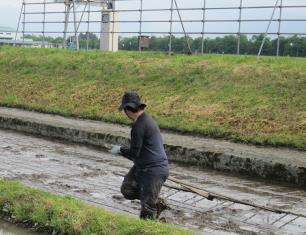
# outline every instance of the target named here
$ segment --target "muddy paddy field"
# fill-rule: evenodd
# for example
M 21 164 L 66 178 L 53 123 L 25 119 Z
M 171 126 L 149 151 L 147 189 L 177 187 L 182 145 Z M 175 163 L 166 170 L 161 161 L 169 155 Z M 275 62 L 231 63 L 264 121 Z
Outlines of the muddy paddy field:
M 303 215 L 299 216 L 290 214 L 272 212 L 226 200 L 215 199 L 210 201 L 194 193 L 178 190 L 179 185 L 170 182 L 162 189 L 162 195 L 168 202 L 172 209 L 163 212 L 161 216 L 169 223 L 180 225 L 193 230 L 198 234 L 232 235 L 237 234 L 251 235 L 256 234 L 306 234 L 306 191 L 286 186 L 281 186 L 271 183 L 241 178 L 212 171 L 171 164 L 171 176 L 192 184 L 199 188 L 204 189 L 236 199 Z M 139 201 L 127 201 L 120 195 L 120 186 L 124 175 L 132 165 L 130 161 L 118 156 L 114 156 L 103 150 L 31 136 L 4 130 L 0 130 L 0 178 L 17 180 L 27 185 L 47 191 L 63 195 L 69 195 L 99 207 L 102 207 L 115 213 L 125 213 L 137 218 L 140 207 Z
M 31 231 L 29 231 L 25 229 L 18 227 L 7 222 L 3 221 L 0 220 L 0 235 L 43 235 L 41 234 L 35 233 Z

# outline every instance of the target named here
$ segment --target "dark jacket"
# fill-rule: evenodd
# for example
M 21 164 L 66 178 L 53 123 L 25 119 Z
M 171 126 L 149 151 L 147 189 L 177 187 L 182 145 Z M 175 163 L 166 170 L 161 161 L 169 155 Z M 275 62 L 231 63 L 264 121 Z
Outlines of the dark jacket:
M 169 176 L 168 162 L 159 128 L 158 126 L 151 116 L 145 113 L 144 113 L 133 123 L 131 133 L 131 141 L 130 148 L 121 147 L 121 152 L 123 156 L 133 161 L 135 165 L 137 172 L 142 173 L 147 173 L 153 175 L 162 175 Z

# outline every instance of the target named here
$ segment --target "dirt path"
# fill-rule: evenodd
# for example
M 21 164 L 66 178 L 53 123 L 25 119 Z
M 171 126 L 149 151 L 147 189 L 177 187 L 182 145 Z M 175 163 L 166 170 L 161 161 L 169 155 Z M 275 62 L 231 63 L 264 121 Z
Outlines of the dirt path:
M 15 179 L 29 185 L 48 191 L 72 196 L 106 209 L 134 216 L 138 216 L 140 206 L 138 201 L 127 201 L 121 197 L 119 190 L 122 179 L 121 174 L 126 173 L 131 166 L 131 162 L 120 157 L 114 156 L 96 149 L 71 144 L 56 142 L 14 132 L 0 130 L 0 178 Z M 306 219 L 284 214 L 278 214 L 257 209 L 252 207 L 221 200 L 209 201 L 195 194 L 164 187 L 162 193 L 163 197 L 167 199 L 172 208 L 161 215 L 169 222 L 180 225 L 204 234 L 244 234 L 248 235 L 255 234 L 305 234 L 306 228 Z M 177 178 L 194 184 L 201 188 L 206 189 L 242 200 L 306 215 L 306 191 L 274 185 L 260 181 L 252 181 L 209 171 L 198 170 L 194 168 L 188 168 L 176 165 L 171 165 L 171 175 Z

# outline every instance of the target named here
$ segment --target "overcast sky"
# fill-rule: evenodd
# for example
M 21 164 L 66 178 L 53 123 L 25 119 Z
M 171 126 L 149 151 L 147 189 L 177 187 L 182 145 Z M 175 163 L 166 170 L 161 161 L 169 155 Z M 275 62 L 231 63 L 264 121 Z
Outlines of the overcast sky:
M 8 26 L 16 28 L 22 4 L 22 0 L 0 0 L 0 26 Z M 237 20 L 239 16 L 239 10 L 208 10 L 206 13 L 206 20 L 223 19 L 233 19 Z M 206 32 L 229 32 L 236 33 L 238 29 L 238 23 L 206 23 Z M 242 19 L 269 19 L 272 13 L 272 9 L 253 9 L 251 10 L 243 10 L 242 15 Z M 282 32 L 295 33 L 306 33 L 306 21 L 304 22 L 282 22 Z M 306 19 L 306 8 L 291 8 L 283 10 L 283 19 Z M 241 28 L 242 32 L 264 32 L 267 26 L 268 22 L 253 22 L 251 23 L 242 23 Z M 142 31 L 164 32 L 165 36 L 169 30 L 169 23 L 144 23 Z M 145 9 L 156 8 L 170 8 L 171 0 L 143 0 L 143 6 Z M 206 7 L 220 7 L 239 6 L 240 0 L 206 0 Z M 164 12 L 146 12 L 142 15 L 144 20 L 170 20 L 170 11 Z M 271 6 L 275 4 L 276 0 L 243 0 L 243 6 Z M 197 7 L 203 7 L 204 0 L 177 0 L 178 6 L 184 8 Z M 139 0 L 133 0 L 129 1 L 123 1 L 116 3 L 116 9 L 139 9 Z M 182 17 L 184 19 L 202 20 L 203 15 L 203 11 L 181 11 Z M 119 31 L 139 31 L 139 23 L 120 23 L 119 27 Z M 186 30 L 190 32 L 201 32 L 202 28 L 202 23 L 185 23 Z M 119 20 L 139 20 L 139 12 L 131 13 L 120 13 Z M 63 24 L 46 24 L 46 31 L 63 31 Z M 306 6 L 306 0 L 283 0 L 283 5 L 302 5 Z M 27 24 L 26 31 L 42 31 L 42 24 Z M 47 16 L 46 21 L 63 21 L 63 14 L 51 15 Z M 47 11 L 64 11 L 63 3 L 59 5 L 48 5 Z M 27 15 L 27 21 L 42 21 L 42 15 Z M 43 11 L 42 6 L 28 6 L 26 11 Z M 269 32 L 277 32 L 278 22 L 273 22 Z M 175 23 L 172 31 L 181 32 L 182 28 L 179 23 Z M 99 31 L 99 24 L 91 24 L 90 31 Z M 97 13 L 91 16 L 93 20 L 99 20 L 101 16 Z M 80 31 L 86 31 L 87 26 L 84 24 L 80 26 Z M 28 2 L 43 2 L 43 0 L 25 0 Z M 275 19 L 279 19 L 279 9 L 275 13 Z M 173 19 L 178 19 L 178 15 L 175 11 Z M 84 8 L 80 5 L 79 10 Z M 72 24 L 69 29 L 72 31 Z

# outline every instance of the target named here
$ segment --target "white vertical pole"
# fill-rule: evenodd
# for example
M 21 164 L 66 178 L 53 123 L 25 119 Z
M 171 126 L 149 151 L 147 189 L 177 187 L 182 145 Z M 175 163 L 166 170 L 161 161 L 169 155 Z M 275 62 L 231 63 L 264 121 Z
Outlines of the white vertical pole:
M 172 51 L 172 35 L 173 19 L 173 10 L 174 0 L 171 0 L 171 5 L 170 12 L 171 10 L 170 21 L 170 31 L 169 46 L 169 55 L 171 55 Z
M 43 2 L 44 6 L 43 13 L 43 48 L 45 48 L 45 27 L 46 13 L 46 0 L 44 0 L 44 4 Z
M 88 15 L 87 27 L 87 31 L 86 46 L 86 50 L 89 51 L 89 36 L 90 22 L 90 1 L 88 1 L 88 13 L 87 11 Z
M 202 39 L 201 52 L 203 55 L 204 51 L 204 40 L 205 28 L 206 12 L 206 0 L 204 0 L 203 11 L 203 16 L 202 21 L 203 19 L 202 28 Z
M 243 0 L 240 0 L 239 12 L 238 27 L 238 33 L 237 37 L 238 35 L 237 48 L 237 55 L 241 54 L 240 53 L 240 49 L 241 37 L 241 26 L 242 10 L 242 6 Z
M 116 24 L 118 23 L 114 21 L 116 20 L 115 13 L 116 15 L 115 8 L 115 0 L 113 0 L 113 4 L 112 8 L 113 6 L 112 13 L 112 51 L 114 51 L 114 43 L 115 39 L 114 41 L 115 37 L 114 38 L 115 34 L 114 36 L 115 33 L 115 24 Z M 117 43 L 117 40 L 116 41 Z
M 279 56 L 280 48 L 280 40 L 281 26 L 282 16 L 282 12 L 283 0 L 281 0 L 280 5 L 280 9 L 279 20 L 278 29 L 278 33 L 277 48 L 277 56 Z
M 70 2 L 68 3 L 65 2 L 65 20 L 64 31 L 63 44 L 63 48 L 66 48 L 67 34 L 69 19 L 71 7 L 71 3 Z
M 23 38 L 22 41 L 23 42 L 22 46 L 24 47 L 25 38 L 24 40 L 25 32 L 25 27 L 26 13 L 26 5 L 25 0 L 23 0 L 23 6 L 24 4 L 23 11 L 23 23 L 22 38 Z
M 141 48 L 141 43 L 142 29 L 142 25 L 143 9 L 143 0 L 140 0 L 140 8 L 139 12 L 140 11 L 139 26 L 139 37 L 138 41 L 139 51 L 143 50 Z
M 76 9 L 75 4 L 76 4 L 75 0 L 72 0 L 73 8 L 74 23 L 75 35 L 76 46 L 76 50 L 79 50 L 79 45 L 78 32 L 77 27 L 77 23 L 76 19 L 77 21 Z

